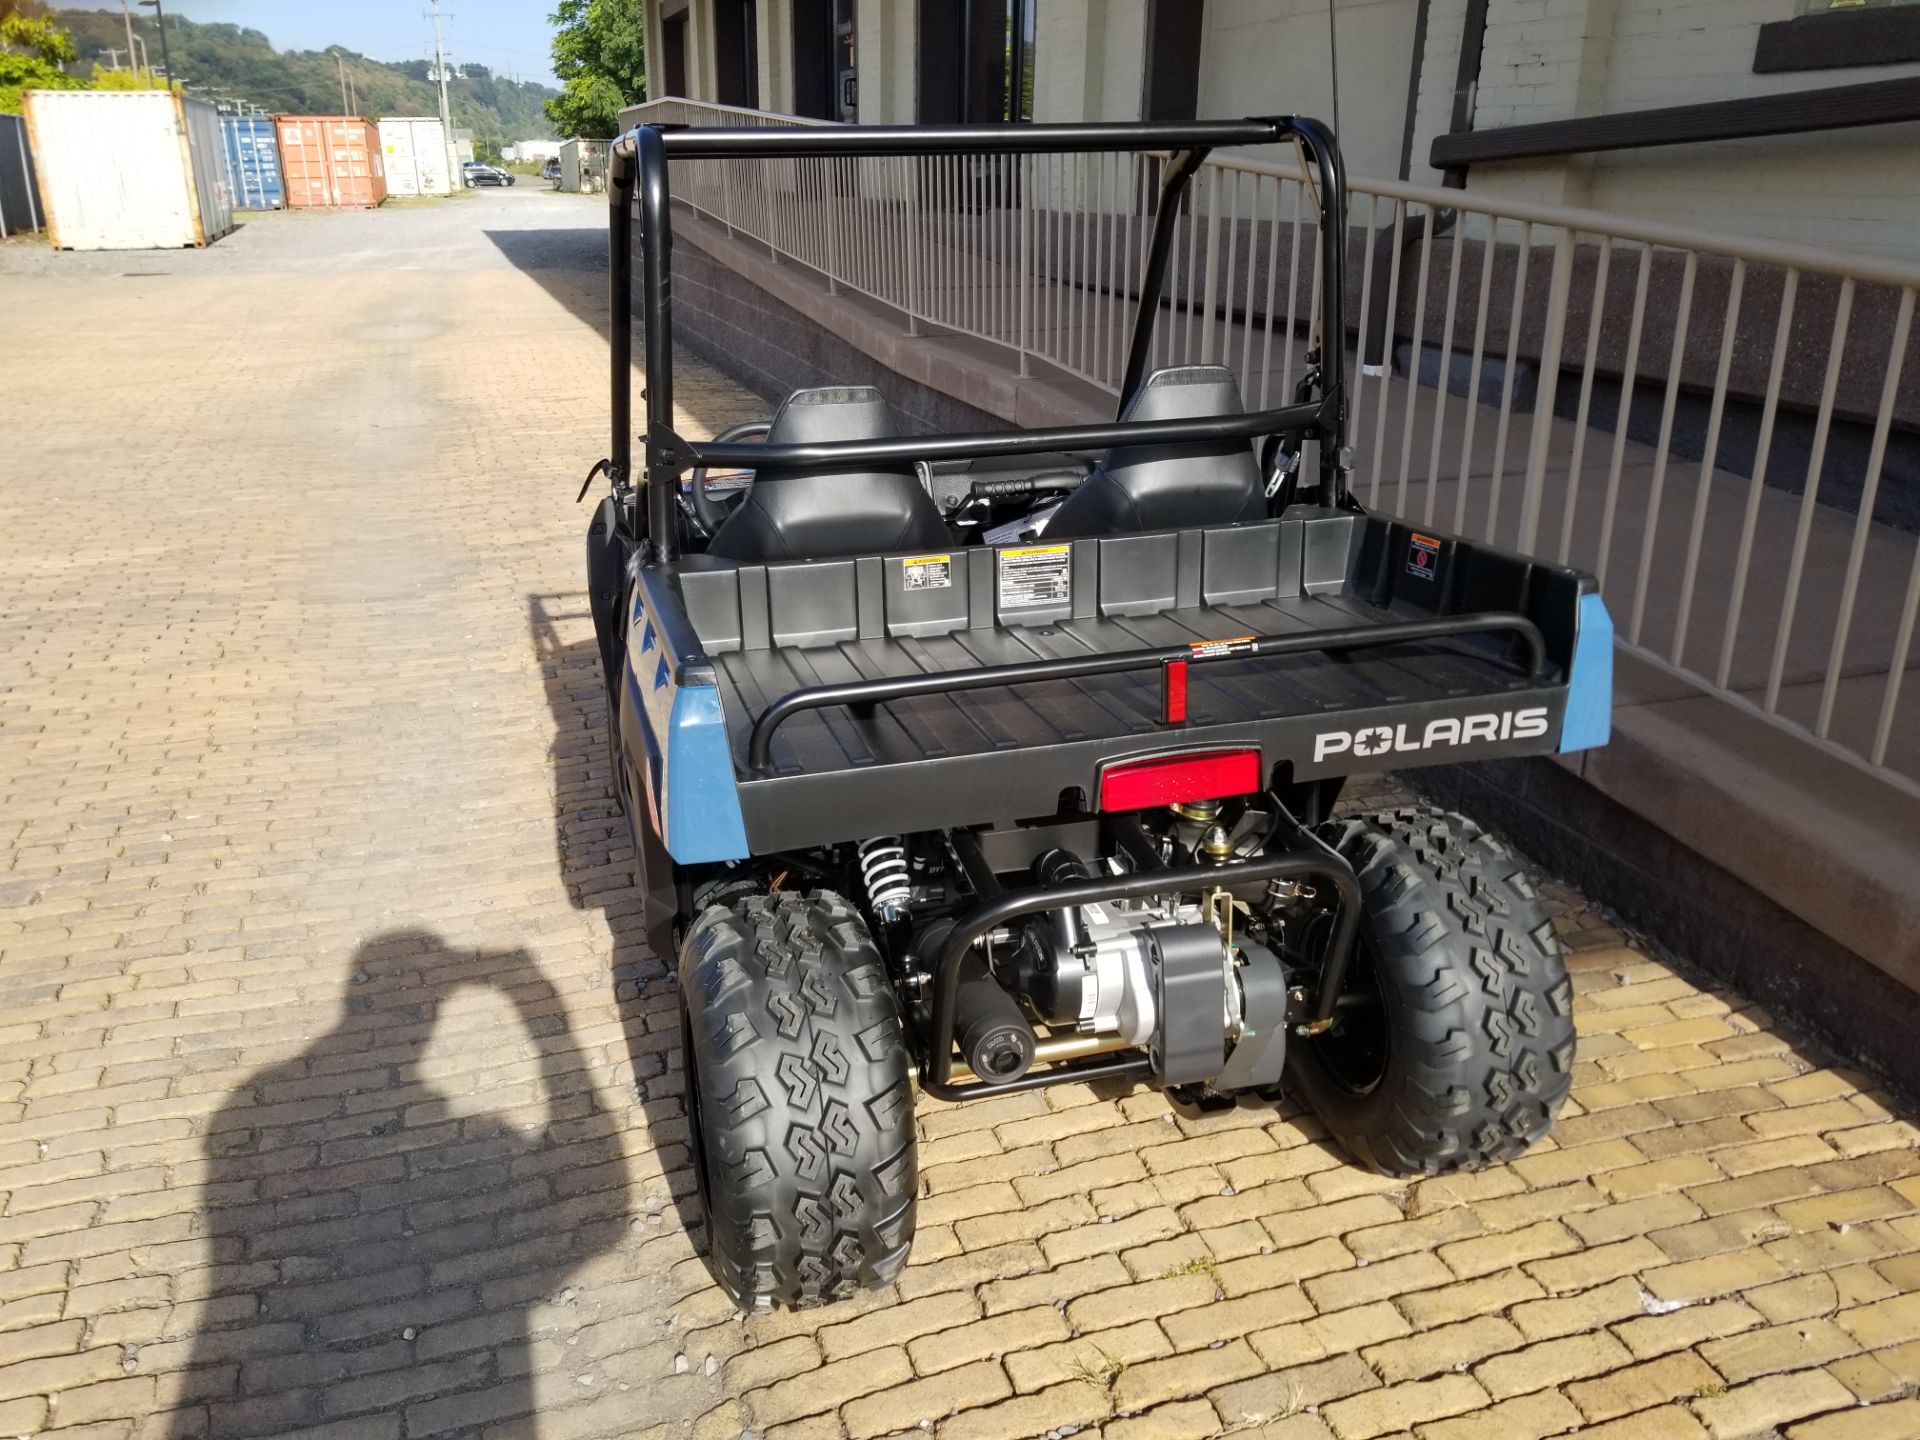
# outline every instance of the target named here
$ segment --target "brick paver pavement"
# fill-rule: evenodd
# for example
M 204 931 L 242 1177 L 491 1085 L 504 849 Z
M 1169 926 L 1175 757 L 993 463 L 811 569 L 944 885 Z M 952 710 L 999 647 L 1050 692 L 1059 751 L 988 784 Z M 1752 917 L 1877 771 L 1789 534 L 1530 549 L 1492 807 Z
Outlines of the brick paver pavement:
M 699 1261 L 669 980 L 638 940 L 621 826 L 610 805 L 573 488 L 603 445 L 599 211 L 537 190 L 363 215 L 265 217 L 207 253 L 80 257 L 0 250 L 0 345 L 10 358 L 0 504 L 0 1435 L 421 1437 L 876 1437 L 905 1431 L 979 1440 L 1101 1431 L 1114 1440 L 1180 1440 L 1256 1430 L 1272 1440 L 1751 1436 L 1820 1440 L 1920 1435 L 1920 1137 L 1872 1084 L 1793 1042 L 1744 1000 L 1633 951 L 1575 896 L 1555 894 L 1581 1000 L 1579 1083 L 1554 1140 L 1508 1168 L 1407 1186 L 1348 1168 L 1304 1115 L 1262 1107 L 1193 1119 L 1150 1093 L 1066 1089 L 922 1112 L 923 1202 L 915 1260 L 893 1291 L 823 1311 L 736 1320 Z M 760 411 L 760 402 L 690 365 L 676 391 L 689 427 L 709 429 Z

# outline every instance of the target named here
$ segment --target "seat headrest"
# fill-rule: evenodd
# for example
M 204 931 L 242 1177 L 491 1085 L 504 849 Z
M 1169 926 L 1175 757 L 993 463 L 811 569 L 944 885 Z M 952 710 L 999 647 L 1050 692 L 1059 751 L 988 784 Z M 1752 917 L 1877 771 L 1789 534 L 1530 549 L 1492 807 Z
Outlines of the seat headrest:
M 771 422 L 766 442 L 772 444 L 891 438 L 899 434 L 899 423 L 890 405 L 876 388 L 862 387 L 825 387 L 795 391 L 784 401 Z
M 1234 374 L 1225 366 L 1204 365 L 1167 368 L 1152 373 L 1128 403 L 1123 418 L 1128 421 L 1157 421 L 1244 413 L 1244 406 Z

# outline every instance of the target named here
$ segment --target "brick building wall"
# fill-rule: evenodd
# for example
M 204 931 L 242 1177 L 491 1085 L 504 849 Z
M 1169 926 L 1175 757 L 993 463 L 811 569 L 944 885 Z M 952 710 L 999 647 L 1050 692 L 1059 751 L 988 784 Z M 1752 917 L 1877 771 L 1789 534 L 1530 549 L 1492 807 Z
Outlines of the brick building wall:
M 1712 229 L 1899 256 L 1920 255 L 1920 124 L 1863 129 L 1475 167 L 1469 189 L 1641 216 Z M 1760 27 L 1796 14 L 1796 0 L 1491 0 L 1472 121 L 1476 130 L 1920 75 L 1920 64 L 1778 74 L 1752 73 Z M 1426 160 L 1432 140 L 1449 126 L 1467 0 L 1432 0 L 1415 127 L 1413 179 L 1438 180 Z

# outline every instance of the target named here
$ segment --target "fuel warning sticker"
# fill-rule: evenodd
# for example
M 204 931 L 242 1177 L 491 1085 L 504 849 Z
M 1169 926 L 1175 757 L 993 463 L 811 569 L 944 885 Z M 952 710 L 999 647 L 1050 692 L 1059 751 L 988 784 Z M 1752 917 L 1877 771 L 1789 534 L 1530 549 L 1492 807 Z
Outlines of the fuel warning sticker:
M 903 588 L 908 591 L 952 588 L 952 566 L 950 554 L 939 554 L 904 558 L 901 563 Z
M 998 556 L 998 608 L 1003 611 L 1055 606 L 1069 603 L 1071 595 L 1071 547 L 1067 544 L 1001 549 Z
M 1436 578 L 1441 546 L 1441 542 L 1438 538 L 1414 532 L 1410 538 L 1406 569 L 1410 574 L 1429 581 Z

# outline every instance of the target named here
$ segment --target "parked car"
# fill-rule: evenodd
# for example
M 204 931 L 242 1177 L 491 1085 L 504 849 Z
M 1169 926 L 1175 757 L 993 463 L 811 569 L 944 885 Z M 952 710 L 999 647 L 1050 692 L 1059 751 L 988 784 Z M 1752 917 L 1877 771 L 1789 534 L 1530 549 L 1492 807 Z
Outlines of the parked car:
M 477 161 L 463 164 L 464 185 L 468 188 L 479 186 L 513 186 L 516 177 L 503 169 Z
M 561 185 L 562 171 L 560 161 L 556 158 L 546 161 L 541 172 L 544 179 L 548 180 L 557 188 Z

